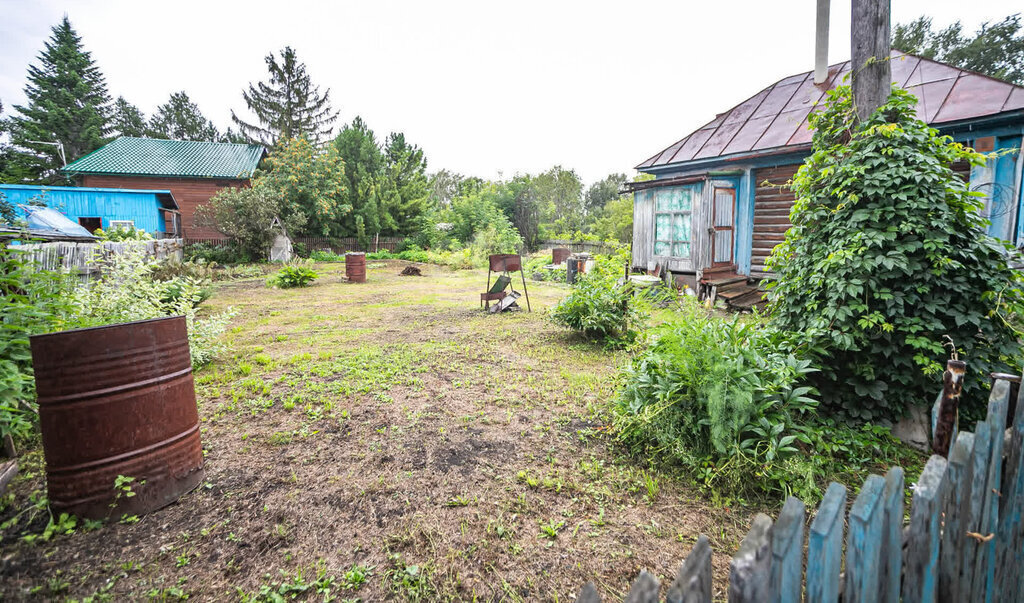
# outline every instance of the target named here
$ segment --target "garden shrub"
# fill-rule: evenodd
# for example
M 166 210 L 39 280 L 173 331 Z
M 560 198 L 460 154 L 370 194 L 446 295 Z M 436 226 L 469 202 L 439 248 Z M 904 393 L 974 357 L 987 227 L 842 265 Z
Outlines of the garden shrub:
M 309 259 L 318 262 L 341 262 L 345 260 L 345 256 L 343 255 L 337 254 L 330 250 L 314 250 L 308 255 Z
M 821 372 L 813 376 L 825 405 L 857 420 L 898 419 L 912 405 L 930 402 L 941 387 L 941 375 L 948 352 L 943 347 L 943 337 L 950 337 L 969 366 L 963 404 L 969 411 L 984 408 L 989 371 L 1018 371 L 1021 360 L 1021 341 L 1007 317 L 1020 316 L 1022 276 L 1007 264 L 1015 256 L 1008 247 L 984 233 L 986 222 L 978 215 L 983 203 L 950 168 L 959 159 L 980 166 L 986 157 L 961 146 L 915 117 L 916 96 L 895 87 L 887 103 L 862 123 L 856 123 L 850 88 L 842 87 L 830 92 L 827 107 L 811 115 L 814 151 L 791 183 L 797 198 L 785 242 L 776 248 L 770 264 L 777 277 L 770 290 L 772 325 L 799 334 L 800 343 L 816 353 Z
M 149 233 L 141 229 L 137 229 L 133 226 L 127 227 L 119 227 L 106 230 L 101 229 L 97 229 L 94 234 L 102 241 L 120 242 L 125 241 L 146 241 L 154 239 Z
M 290 265 L 286 265 L 273 275 L 267 279 L 267 284 L 272 287 L 283 288 L 287 288 L 304 287 L 309 285 L 320 276 L 312 269 L 305 266 Z
M 222 245 L 202 242 L 188 244 L 184 251 L 186 261 L 203 262 L 210 262 L 222 265 L 230 265 L 251 262 L 255 260 L 252 256 L 234 243 L 230 243 Z
M 648 344 L 623 373 L 623 383 L 613 407 L 613 422 L 617 436 L 636 453 L 648 454 L 662 462 L 683 465 L 699 484 L 721 497 L 763 497 L 793 494 L 809 502 L 817 500 L 828 480 L 851 474 L 851 482 L 864 478 L 855 471 L 885 460 L 898 458 L 901 449 L 882 427 L 854 429 L 829 421 L 823 424 L 817 417 L 817 392 L 804 381 L 816 371 L 809 360 L 791 352 L 795 347 L 788 334 L 764 326 L 758 318 L 743 317 L 721 318 L 701 306 L 693 297 L 682 297 L 677 315 L 670 321 L 651 330 Z
M 578 332 L 586 338 L 601 342 L 610 348 L 619 348 L 627 346 L 635 340 L 648 317 L 652 291 L 648 289 L 636 289 L 630 282 L 620 283 L 611 277 L 600 273 L 582 274 L 576 281 L 570 294 L 551 310 L 550 318 L 556 323 Z

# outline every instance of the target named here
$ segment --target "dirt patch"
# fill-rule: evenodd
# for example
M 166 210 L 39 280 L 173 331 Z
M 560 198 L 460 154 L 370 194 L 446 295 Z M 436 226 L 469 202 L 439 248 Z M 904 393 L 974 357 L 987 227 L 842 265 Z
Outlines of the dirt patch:
M 717 596 L 723 596 L 730 557 L 748 527 L 751 512 L 712 507 L 673 475 L 643 466 L 624 456 L 604 430 L 616 372 L 625 357 L 591 346 L 575 345 L 543 315 L 567 290 L 542 284 L 529 287 L 534 311 L 490 316 L 478 307 L 486 272 L 453 272 L 427 265 L 420 280 L 399 278 L 400 262 L 369 269 L 365 285 L 342 284 L 343 264 L 318 264 L 322 279 L 308 289 L 252 291 L 261 281 L 219 284 L 206 312 L 233 306 L 239 311 L 225 340 L 235 352 L 195 374 L 206 466 L 206 482 L 173 505 L 135 520 L 74 527 L 76 533 L 28 543 L 21 537 L 43 532 L 50 515 L 30 509 L 45 491 L 40 450 L 30 451 L 13 486 L 13 498 L 0 507 L 0 523 L 21 517 L 0 535 L 0 599 L 154 599 L 239 600 L 242 594 L 334 578 L 333 595 L 364 600 L 573 600 L 585 582 L 593 580 L 606 597 L 622 597 L 638 571 L 647 568 L 668 583 L 700 532 L 712 537 Z M 360 569 L 370 574 L 364 583 L 347 583 L 345 576 Z M 658 486 L 650 493 L 644 477 L 654 476 Z

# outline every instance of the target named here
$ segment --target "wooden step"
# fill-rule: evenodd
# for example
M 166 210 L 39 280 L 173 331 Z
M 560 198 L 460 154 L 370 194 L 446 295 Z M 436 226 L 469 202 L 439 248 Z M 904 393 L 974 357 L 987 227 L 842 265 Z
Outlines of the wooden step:
M 734 275 L 728 275 L 718 276 L 711 278 L 706 278 L 702 279 L 702 283 L 712 286 L 718 287 L 720 290 L 724 287 L 738 283 L 745 283 L 747 279 L 747 276 L 738 275 L 732 274 Z

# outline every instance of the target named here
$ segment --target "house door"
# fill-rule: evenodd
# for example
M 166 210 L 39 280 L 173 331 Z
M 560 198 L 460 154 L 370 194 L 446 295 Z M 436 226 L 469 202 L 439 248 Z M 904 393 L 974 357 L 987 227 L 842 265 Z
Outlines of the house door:
M 734 248 L 735 194 L 735 188 L 714 187 L 713 191 L 712 240 L 712 267 L 731 265 L 734 261 L 733 252 Z

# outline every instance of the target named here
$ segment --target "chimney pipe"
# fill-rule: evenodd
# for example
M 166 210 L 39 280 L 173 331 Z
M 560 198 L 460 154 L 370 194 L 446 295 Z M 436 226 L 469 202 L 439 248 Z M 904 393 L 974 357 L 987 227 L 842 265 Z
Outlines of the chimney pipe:
M 828 73 L 828 45 L 830 0 L 817 0 L 816 23 L 815 56 L 814 83 L 818 85 L 822 84 L 826 81 Z

